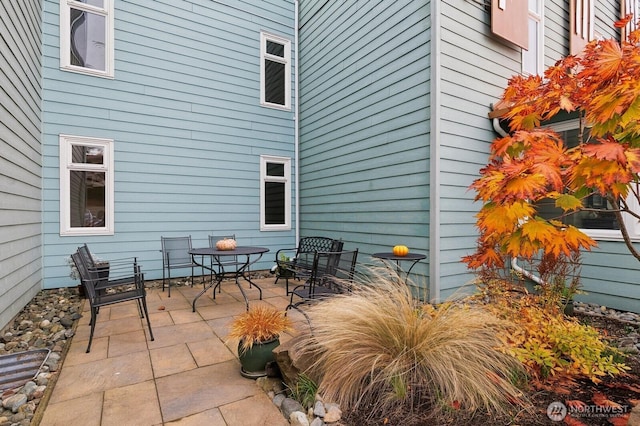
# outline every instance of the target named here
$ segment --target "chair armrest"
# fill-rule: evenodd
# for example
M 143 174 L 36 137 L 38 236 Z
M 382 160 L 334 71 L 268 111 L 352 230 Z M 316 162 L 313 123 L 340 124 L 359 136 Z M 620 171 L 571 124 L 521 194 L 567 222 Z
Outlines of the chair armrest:
M 287 267 L 294 264 L 296 260 L 297 248 L 286 248 L 276 251 L 276 262 L 279 267 Z M 283 255 L 290 260 L 284 260 L 281 258 Z
M 100 290 L 113 287 L 127 285 L 138 285 L 139 277 L 142 274 L 140 265 L 135 261 L 124 262 L 113 264 L 109 261 L 104 266 L 98 265 L 93 268 L 89 268 L 92 276 L 97 277 L 90 280 L 93 284 L 96 290 Z

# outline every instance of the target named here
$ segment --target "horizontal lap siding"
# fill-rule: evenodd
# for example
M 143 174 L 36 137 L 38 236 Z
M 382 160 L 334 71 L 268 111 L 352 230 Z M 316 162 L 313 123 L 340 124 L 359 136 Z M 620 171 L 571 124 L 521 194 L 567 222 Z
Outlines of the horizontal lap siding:
M 115 79 L 111 80 L 60 71 L 59 64 L 58 2 L 47 0 L 45 4 L 44 43 L 45 88 L 44 101 L 44 162 L 48 170 L 44 180 L 44 236 L 46 245 L 47 287 L 70 285 L 65 259 L 79 244 L 87 242 L 92 250 L 104 259 L 137 255 L 143 264 L 147 279 L 161 277 L 160 235 L 191 235 L 196 246 L 208 245 L 207 235 L 234 232 L 240 244 L 266 246 L 275 252 L 279 245 L 294 245 L 294 232 L 259 232 L 259 156 L 263 154 L 294 157 L 294 129 L 293 112 L 259 107 L 259 33 L 264 31 L 290 39 L 294 48 L 294 5 L 292 0 L 255 1 L 165 0 L 151 2 L 115 1 Z M 59 133 L 115 139 L 115 236 L 59 237 L 59 214 L 58 137 Z M 273 256 L 267 255 L 254 268 L 270 268 Z
M 498 100 L 509 78 L 520 70 L 521 62 L 520 49 L 492 35 L 490 29 L 490 13 L 476 3 L 470 2 L 444 1 L 441 6 L 441 104 L 440 142 L 439 157 L 441 173 L 440 178 L 440 280 L 441 300 L 461 291 L 468 291 L 467 285 L 474 278 L 460 258 L 473 252 L 476 248 L 477 230 L 475 226 L 475 216 L 481 205 L 473 201 L 475 193 L 468 189 L 472 182 L 479 177 L 479 171 L 488 161 L 489 144 L 495 136 L 491 122 L 487 117 L 491 104 Z
M 24 0 L 17 2 L 1 2 L 0 8 L 0 83 L 0 329 L 4 326 L 28 303 L 41 288 L 42 273 L 40 224 L 41 220 L 41 186 L 42 176 L 40 139 L 41 67 L 41 9 L 40 2 L 35 0 Z
M 360 248 L 360 262 L 371 263 L 371 253 L 390 250 L 394 244 L 406 244 L 414 252 L 428 253 L 428 241 L 429 49 L 429 5 L 424 2 L 408 1 L 387 2 L 383 1 L 330 2 L 303 0 L 300 6 L 300 98 L 300 185 L 301 235 L 326 235 L 343 239 L 347 248 Z M 413 270 L 424 276 L 427 270 L 427 262 L 422 262 Z
M 581 274 L 583 288 L 586 294 L 578 296 L 578 300 L 595 303 L 614 308 L 628 310 L 640 313 L 640 272 L 640 265 L 637 260 L 631 256 L 625 245 L 621 242 L 599 241 L 599 247 L 590 252 L 584 254 L 582 258 L 583 263 Z

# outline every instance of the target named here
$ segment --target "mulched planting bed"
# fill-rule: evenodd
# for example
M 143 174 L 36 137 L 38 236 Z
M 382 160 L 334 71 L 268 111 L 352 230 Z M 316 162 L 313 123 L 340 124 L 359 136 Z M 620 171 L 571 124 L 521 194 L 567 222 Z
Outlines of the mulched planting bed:
M 634 354 L 627 357 L 624 363 L 631 368 L 626 375 L 613 378 L 607 377 L 599 384 L 595 384 L 589 380 L 580 380 L 570 383 L 561 381 L 542 389 L 529 389 L 525 396 L 532 402 L 533 409 L 528 411 L 524 410 L 510 417 L 499 418 L 476 412 L 473 416 L 451 411 L 453 417 L 435 419 L 429 416 L 430 410 L 427 403 L 416 413 L 397 412 L 393 413 L 376 413 L 374 407 L 365 405 L 360 410 L 343 413 L 342 425 L 393 425 L 412 426 L 425 425 L 486 426 L 509 425 L 529 426 L 556 425 L 586 425 L 590 426 L 605 425 L 620 425 L 637 426 L 615 416 L 612 412 L 624 414 L 631 411 L 634 405 L 640 405 L 640 355 Z M 602 334 L 616 346 L 616 341 L 624 338 L 633 333 L 640 333 L 640 326 L 605 317 L 590 316 L 578 313 L 576 317 L 582 322 L 601 330 Z M 566 418 L 554 421 L 546 414 L 550 404 L 559 402 L 576 407 L 584 406 L 569 414 Z M 614 405 L 606 401 L 619 404 L 620 408 L 605 408 Z

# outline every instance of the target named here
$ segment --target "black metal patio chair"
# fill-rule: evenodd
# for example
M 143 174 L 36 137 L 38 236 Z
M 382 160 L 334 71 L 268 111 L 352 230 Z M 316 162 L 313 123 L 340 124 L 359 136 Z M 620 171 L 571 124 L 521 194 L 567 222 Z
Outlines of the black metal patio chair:
M 290 302 L 286 309 L 287 311 L 292 308 L 296 309 L 302 313 L 309 321 L 307 314 L 300 309 L 300 305 L 313 303 L 338 294 L 343 294 L 351 292 L 354 281 L 358 253 L 358 249 L 353 250 L 334 252 L 315 252 L 314 259 L 310 277 L 305 283 L 294 287 L 291 291 Z M 294 302 L 295 297 L 300 299 Z
M 176 269 L 180 269 L 191 268 L 191 287 L 194 283 L 194 268 L 199 265 L 193 262 L 191 254 L 189 253 L 192 249 L 192 240 L 190 235 L 186 236 L 172 237 L 161 237 L 161 241 L 163 262 L 163 281 L 162 290 L 164 291 L 166 283 L 168 290 L 168 297 L 171 297 L 171 270 Z
M 90 322 L 90 334 L 86 352 L 90 352 L 93 337 L 100 307 L 106 306 L 129 301 L 136 301 L 139 313 L 141 318 L 146 318 L 150 340 L 154 340 L 153 334 L 146 302 L 146 291 L 144 285 L 144 276 L 136 259 L 130 264 L 130 270 L 121 270 L 110 268 L 108 274 L 104 274 L 104 269 L 92 267 L 83 260 L 83 256 L 78 251 L 71 256 L 77 269 L 88 300 L 90 304 L 91 317 Z M 108 278 L 113 275 L 113 279 Z
M 286 295 L 290 295 L 289 282 L 290 278 L 306 280 L 311 276 L 314 260 L 314 256 L 316 252 L 338 252 L 343 250 L 343 241 L 325 237 L 313 236 L 315 237 L 302 237 L 299 242 L 297 247 L 281 249 L 276 252 L 276 285 L 280 278 L 284 278 L 286 283 Z

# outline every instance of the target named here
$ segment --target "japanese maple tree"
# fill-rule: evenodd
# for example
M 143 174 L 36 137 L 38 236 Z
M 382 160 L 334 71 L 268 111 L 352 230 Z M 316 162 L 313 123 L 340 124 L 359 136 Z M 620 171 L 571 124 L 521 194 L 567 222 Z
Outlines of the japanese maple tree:
M 575 226 L 563 223 L 562 218 L 585 210 L 596 211 L 584 202 L 595 193 L 608 201 L 609 209 L 615 216 L 628 249 L 640 261 L 640 255 L 632 243 L 622 215 L 630 215 L 640 220 L 636 206 L 640 205 L 639 181 L 640 165 L 640 31 L 632 31 L 622 43 L 612 39 L 589 42 L 581 56 L 567 56 L 545 71 L 544 76 L 516 76 L 510 79 L 498 107 L 503 110 L 501 117 L 508 120 L 511 132 L 507 136 L 498 138 L 492 143 L 489 164 L 480 170 L 480 177 L 470 187 L 477 192 L 476 199 L 484 203 L 476 218 L 480 234 L 476 252 L 463 258 L 470 268 L 501 267 L 506 256 L 531 259 L 535 256 L 569 257 L 596 246 L 596 242 Z M 566 146 L 559 134 L 540 125 L 562 111 L 579 115 L 581 129 L 590 126 L 589 136 L 580 130 L 579 144 L 571 148 Z M 541 218 L 536 202 L 552 199 L 562 213 L 558 218 Z M 632 17 L 628 16 L 614 25 L 624 27 Z

